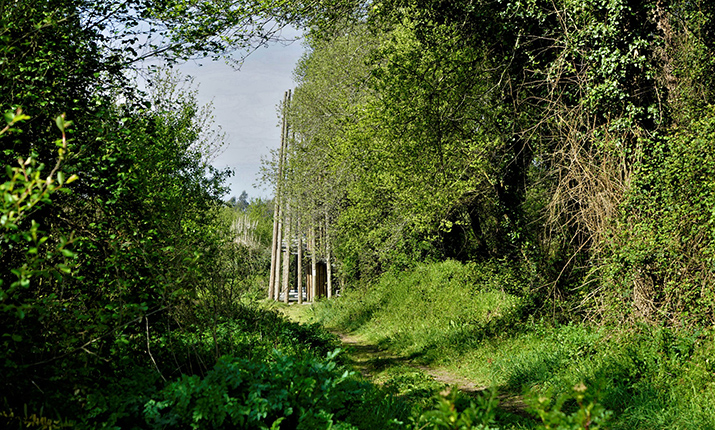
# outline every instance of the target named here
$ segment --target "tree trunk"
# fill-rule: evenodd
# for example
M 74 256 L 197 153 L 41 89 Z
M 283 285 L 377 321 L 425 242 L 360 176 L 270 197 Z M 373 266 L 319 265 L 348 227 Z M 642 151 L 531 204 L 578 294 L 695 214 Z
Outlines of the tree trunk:
M 331 252 L 330 245 L 329 224 L 329 220 L 327 210 L 325 216 L 325 231 L 326 253 L 326 259 L 327 293 L 327 297 L 329 300 L 332 296 L 332 285 Z
M 297 279 L 298 303 L 301 304 L 303 303 L 303 273 L 302 266 L 303 262 L 302 243 L 303 245 L 301 231 L 298 225 L 297 234 L 298 238 L 297 245 L 297 265 L 296 269 L 297 273 Z
M 311 251 L 311 300 L 315 303 L 317 292 L 317 265 L 316 244 L 315 235 L 316 237 L 315 227 L 313 223 L 311 226 L 311 239 L 310 237 L 311 245 L 310 243 Z
M 282 248 L 282 242 L 283 220 L 282 222 L 283 214 L 283 209 L 279 207 L 278 224 L 277 244 L 276 257 L 276 263 L 274 269 L 274 294 L 273 299 L 277 301 L 279 300 L 280 288 L 280 275 L 282 258 L 281 254 Z
M 286 220 L 285 224 L 286 232 L 285 234 L 286 242 L 283 261 L 283 285 L 284 301 L 286 304 L 289 303 L 290 259 L 291 243 L 292 239 L 291 234 L 291 215 L 289 207 L 286 207 Z
M 281 240 L 282 225 L 281 221 L 282 215 L 281 208 L 281 198 L 283 178 L 283 170 L 286 156 L 287 140 L 287 120 L 284 112 L 282 126 L 281 143 L 278 160 L 278 174 L 274 199 L 274 220 L 272 244 L 271 259 L 271 266 L 269 278 L 269 290 L 268 292 L 269 298 L 277 300 L 279 292 L 279 278 L 280 262 Z M 290 90 L 284 93 L 284 99 L 283 106 L 286 107 L 290 99 Z

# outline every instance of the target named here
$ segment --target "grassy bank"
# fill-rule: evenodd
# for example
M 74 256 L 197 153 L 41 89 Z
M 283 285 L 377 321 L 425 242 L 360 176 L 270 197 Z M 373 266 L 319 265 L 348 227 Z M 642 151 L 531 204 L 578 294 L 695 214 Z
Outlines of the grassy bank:
M 712 329 L 685 330 L 641 325 L 615 327 L 601 326 L 575 321 L 568 324 L 555 324 L 543 319 L 535 319 L 525 294 L 529 282 L 516 271 L 496 265 L 467 265 L 449 261 L 421 266 L 409 272 L 385 275 L 371 288 L 347 290 L 339 299 L 322 302 L 312 308 L 313 318 L 332 329 L 352 332 L 419 364 L 444 368 L 479 385 L 498 388 L 500 392 L 523 393 L 528 403 L 536 404 L 548 398 L 554 404 L 560 399 L 569 399 L 557 409 L 576 412 L 578 403 L 588 401 L 612 411 L 609 428 L 640 429 L 715 429 L 715 362 L 713 358 L 714 334 Z M 578 392 L 585 392 L 581 401 Z M 543 406 L 548 411 L 554 406 Z

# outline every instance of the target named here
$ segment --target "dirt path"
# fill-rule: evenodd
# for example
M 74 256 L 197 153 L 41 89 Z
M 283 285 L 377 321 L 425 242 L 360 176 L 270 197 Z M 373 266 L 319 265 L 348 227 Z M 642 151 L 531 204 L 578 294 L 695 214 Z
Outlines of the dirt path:
M 359 336 L 337 332 L 332 332 L 340 338 L 347 351 L 355 369 L 368 379 L 374 379 L 375 375 L 388 367 L 400 365 L 410 366 L 429 376 L 434 380 L 449 387 L 440 394 L 447 395 L 452 386 L 467 394 L 476 395 L 485 392 L 490 387 L 477 385 L 472 381 L 455 374 L 444 368 L 434 368 L 418 364 L 406 358 L 387 351 Z M 500 402 L 499 407 L 508 412 L 524 416 L 531 416 L 526 412 L 527 406 L 521 396 L 508 393 L 500 393 L 498 397 Z
M 399 365 L 406 365 L 417 369 L 430 376 L 436 381 L 452 387 L 456 387 L 461 391 L 468 393 L 479 393 L 489 388 L 485 386 L 479 386 L 464 378 L 457 376 L 445 369 L 439 368 L 433 368 L 422 365 L 416 364 L 408 359 L 384 350 L 362 338 L 354 335 L 334 332 L 338 336 L 346 347 L 355 368 L 368 378 L 372 377 L 378 372 L 390 366 Z
M 456 388 L 469 395 L 479 395 L 490 388 L 478 385 L 466 378 L 457 375 L 445 368 L 434 368 L 416 363 L 408 358 L 395 354 L 369 342 L 368 340 L 356 335 L 333 331 L 341 340 L 347 351 L 354 368 L 367 378 L 373 381 L 379 373 L 393 366 L 407 366 L 417 369 L 422 373 L 429 376 L 437 382 Z M 500 408 L 510 413 L 532 418 L 526 411 L 527 407 L 521 396 L 515 393 L 502 392 L 498 394 Z M 291 306 L 278 309 L 295 322 L 303 323 L 309 321 L 302 307 Z M 441 393 L 446 395 L 450 388 Z

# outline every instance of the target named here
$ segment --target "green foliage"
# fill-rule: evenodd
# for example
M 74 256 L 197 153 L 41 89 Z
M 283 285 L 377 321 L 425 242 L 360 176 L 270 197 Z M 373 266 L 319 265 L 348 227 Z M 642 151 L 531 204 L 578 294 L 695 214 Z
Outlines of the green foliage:
M 572 430 L 604 429 L 608 423 L 612 413 L 606 409 L 583 383 L 579 383 L 568 393 L 561 394 L 555 398 L 549 394 L 540 394 L 532 391 L 527 394 L 531 412 L 542 422 L 537 425 L 529 425 L 527 428 Z M 497 413 L 498 402 L 495 390 L 477 395 L 475 399 L 470 399 L 467 404 L 454 389 L 449 396 L 439 398 L 436 407 L 424 411 L 413 419 L 414 429 L 496 430 L 502 428 L 511 428 L 508 423 L 501 423 Z
M 532 406 L 540 408 L 546 425 L 553 419 L 574 424 L 590 415 L 594 420 L 606 410 L 612 411 L 607 427 L 618 428 L 657 428 L 708 427 L 714 413 L 709 406 L 712 397 L 711 376 L 702 372 L 710 366 L 706 357 L 711 349 L 712 336 L 701 333 L 687 334 L 667 329 L 644 327 L 632 332 L 609 328 L 594 330 L 579 326 L 541 327 L 537 325 L 534 332 L 521 334 L 510 348 L 503 344 L 489 354 L 499 356 L 494 362 L 494 370 L 510 381 L 529 390 Z M 578 391 L 570 387 L 586 390 L 580 400 Z M 551 422 L 552 428 L 560 428 Z
M 346 291 L 339 300 L 322 303 L 316 310 L 316 316 L 327 325 L 349 330 L 361 330 L 377 341 L 386 343 L 400 349 L 404 352 L 429 359 L 436 349 L 465 349 L 494 334 L 507 333 L 521 321 L 523 311 L 529 304 L 527 284 L 518 271 L 489 264 L 463 264 L 453 260 L 442 263 L 424 264 L 408 272 L 384 274 L 378 283 L 370 288 L 359 288 Z
M 475 401 L 471 401 L 466 408 L 459 410 L 456 405 L 457 391 L 453 390 L 449 396 L 440 399 L 438 405 L 435 409 L 423 412 L 416 421 L 414 425 L 414 429 L 447 430 L 496 430 L 499 428 L 492 425 L 495 423 L 495 409 L 498 403 L 495 392 L 493 390 L 490 395 L 479 395 Z
M 505 257 L 530 267 L 541 288 L 533 298 L 538 308 L 550 308 L 552 319 L 569 320 L 573 306 L 596 318 L 698 324 L 711 322 L 708 186 L 707 168 L 698 170 L 695 158 L 709 160 L 695 146 L 707 149 L 712 88 L 712 9 L 703 2 L 671 2 L 585 1 L 419 2 L 408 0 L 386 0 L 373 3 L 366 20 L 344 23 L 342 32 L 308 34 L 309 51 L 295 70 L 299 83 L 288 117 L 298 138 L 289 157 L 291 188 L 284 191 L 304 213 L 328 212 L 331 242 L 344 278 L 374 280 L 387 270 L 413 268 L 416 262 L 454 259 L 473 262 Z M 676 270 L 669 270 L 670 261 L 678 261 Z
M 534 399 L 535 414 L 544 416 L 543 428 L 661 428 L 709 428 L 715 413 L 711 404 L 714 395 L 712 351 L 715 341 L 710 330 L 685 331 L 666 327 L 639 326 L 601 327 L 572 323 L 564 325 L 535 320 L 526 313 L 505 314 L 505 306 L 515 297 L 499 294 L 492 300 L 489 293 L 511 277 L 505 270 L 491 272 L 484 266 L 479 269 L 451 262 L 421 267 L 407 273 L 385 275 L 378 284 L 369 289 L 349 290 L 338 299 L 319 303 L 314 312 L 316 317 L 340 330 L 356 331 L 403 357 L 411 358 L 422 364 L 444 366 L 452 372 L 480 385 L 498 387 L 501 393 L 529 393 L 525 397 Z M 442 388 L 431 385 L 424 375 L 405 366 L 393 366 L 405 358 L 384 362 L 376 378 L 388 389 L 430 409 L 428 397 Z M 470 294 L 455 296 L 462 283 L 469 285 Z M 497 415 L 497 425 L 510 429 L 506 417 Z M 473 322 L 465 326 L 459 326 L 460 317 Z M 456 284 L 447 281 L 449 276 L 437 277 L 437 273 L 451 275 Z M 589 387 L 585 392 L 574 391 L 571 387 L 582 387 Z M 439 288 L 426 288 L 439 278 Z M 481 289 L 469 284 L 477 279 L 482 284 Z M 535 426 L 520 419 L 529 429 Z
M 211 157 L 221 145 L 207 112 L 171 75 L 152 74 L 146 95 L 136 92 L 128 72 L 144 58 L 159 57 L 171 62 L 195 56 L 218 56 L 265 43 L 285 23 L 309 26 L 308 52 L 295 71 L 299 84 L 293 104 L 285 106 L 294 132 L 283 190 L 304 225 L 323 225 L 321 249 L 335 251 L 343 280 L 356 281 L 340 300 L 321 304 L 315 312 L 328 324 L 360 331 L 423 362 L 460 363 L 482 383 L 538 392 L 534 405 L 546 428 L 598 428 L 613 409 L 613 422 L 625 428 L 708 427 L 713 420 L 712 333 L 703 329 L 715 322 L 713 283 L 713 177 L 713 6 L 701 1 L 467 1 L 384 0 L 369 4 L 339 0 L 313 4 L 275 0 L 235 3 L 66 0 L 39 3 L 22 0 L 2 5 L 0 19 L 0 105 L 6 113 L 0 155 L 7 177 L 0 186 L 0 356 L 4 417 L 19 425 L 63 426 L 66 418 L 88 428 L 156 426 L 209 426 L 399 428 L 410 414 L 402 401 L 419 402 L 432 390 L 421 375 L 395 371 L 383 392 L 337 369 L 335 361 L 317 359 L 334 346 L 334 339 L 313 327 L 297 326 L 244 304 L 265 288 L 271 221 L 267 202 L 257 201 L 237 213 L 221 202 L 226 174 L 209 166 Z M 492 401 L 465 407 L 447 399 L 410 424 L 438 428 L 492 426 Z M 583 317 L 624 325 L 622 330 L 536 321 L 547 313 L 552 321 Z
M 586 429 L 596 430 L 606 428 L 605 425 L 612 413 L 607 410 L 595 399 L 593 395 L 582 382 L 573 387 L 572 393 L 559 395 L 553 402 L 549 395 L 540 395 L 532 397 L 531 401 L 533 410 L 539 417 L 543 423 L 543 429 L 575 430 Z M 574 412 L 569 413 L 564 411 L 565 403 L 571 400 L 576 403 Z
M 276 353 L 274 361 L 267 363 L 255 363 L 237 358 L 225 357 L 219 360 L 214 368 L 203 379 L 196 376 L 187 376 L 165 388 L 158 399 L 147 403 L 145 411 L 148 420 L 154 428 L 279 428 L 283 425 L 287 428 L 324 429 L 331 428 L 360 428 L 350 424 L 349 418 L 353 403 L 359 402 L 363 392 L 369 387 L 352 378 L 349 372 L 338 370 L 332 359 L 339 351 L 328 354 L 328 361 L 306 360 L 296 360 L 288 356 Z
M 61 416 L 72 416 L 78 428 L 130 428 L 147 426 L 145 412 L 147 405 L 179 396 L 177 389 L 216 374 L 216 363 L 221 360 L 230 363 L 231 371 L 262 375 L 263 380 L 253 379 L 254 384 L 269 384 L 275 381 L 274 394 L 281 395 L 285 388 L 282 383 L 295 377 L 295 384 L 302 384 L 303 378 L 289 373 L 296 365 L 308 373 L 315 367 L 332 378 L 342 377 L 344 372 L 335 370 L 342 361 L 341 356 L 331 355 L 330 372 L 324 368 L 328 362 L 323 358 L 339 346 L 335 337 L 316 325 L 304 326 L 290 322 L 278 313 L 253 306 L 237 305 L 230 319 L 217 321 L 207 316 L 201 316 L 190 326 L 161 331 L 153 324 L 151 332 L 117 340 L 113 346 L 113 370 L 98 375 L 94 384 L 75 394 L 76 400 L 84 403 L 80 412 L 66 410 Z M 366 408 L 389 405 L 389 400 L 365 386 Z M 202 400 L 201 405 L 210 408 L 219 408 L 225 400 L 221 397 Z M 278 355 L 287 373 L 272 376 L 271 369 L 276 370 Z M 388 420 L 391 412 L 400 411 L 399 407 L 388 408 L 377 420 Z M 203 385 L 201 390 L 211 391 L 214 385 L 225 387 L 226 381 L 214 384 Z M 142 358 L 151 353 L 152 366 Z M 191 415 L 175 419 L 192 421 Z M 291 408 L 291 403 L 284 403 L 282 408 Z M 364 382 L 352 381 L 360 386 L 364 386 Z M 354 410 L 362 409 L 362 405 L 355 405 Z M 164 407 L 155 406 L 160 409 L 168 413 Z M 266 408 L 262 406 L 255 413 Z
M 234 204 L 236 198 L 232 198 L 228 203 L 228 207 L 221 208 L 219 216 L 220 222 L 229 229 L 230 242 L 225 245 L 221 255 L 221 264 L 224 269 L 224 279 L 216 282 L 221 288 L 213 290 L 211 294 L 215 297 L 221 297 L 223 304 L 230 309 L 238 300 L 256 301 L 264 298 L 267 288 L 267 273 L 270 267 L 272 233 L 273 227 L 273 210 L 271 201 L 260 199 L 244 200 L 243 204 Z
M 73 421 L 49 418 L 41 414 L 28 414 L 28 412 L 25 408 L 23 415 L 16 415 L 13 411 L 8 412 L 6 411 L 0 412 L 0 423 L 2 423 L 5 428 L 15 428 L 19 429 L 24 428 L 36 428 L 44 430 L 54 430 L 66 428 L 72 428 L 76 425 Z
M 134 403 L 121 396 L 97 396 L 108 387 L 133 388 L 137 393 L 153 391 L 163 375 L 191 368 L 196 362 L 178 360 L 172 353 L 185 357 L 192 355 L 151 343 L 151 339 L 170 339 L 179 326 L 196 323 L 194 307 L 207 303 L 229 302 L 233 299 L 213 301 L 211 294 L 226 288 L 227 279 L 238 276 L 225 260 L 243 264 L 229 254 L 229 227 L 218 222 L 226 172 L 215 171 L 208 163 L 220 137 L 211 131 L 211 113 L 198 106 L 192 92 L 178 86 L 175 77 L 153 74 L 147 95 L 136 92 L 127 77 L 129 64 L 142 58 L 134 32 L 141 19 L 161 25 L 148 2 L 122 2 L 62 1 L 44 5 L 23 1 L 2 6 L 0 38 L 0 106 L 14 108 L 8 115 L 0 159 L 8 176 L 2 183 L 2 247 L 0 253 L 2 350 L 2 391 L 18 394 L 7 399 L 9 411 L 27 410 L 43 416 L 92 417 L 116 422 Z M 175 35 L 157 39 L 174 45 L 168 48 L 144 46 L 175 54 L 195 42 L 221 36 L 210 32 L 176 35 L 186 18 L 179 16 L 172 22 L 163 22 Z M 13 123 L 25 119 L 20 131 Z M 213 365 L 209 361 L 195 370 Z M 210 43 L 204 49 L 218 48 Z
M 384 369 L 374 376 L 373 380 L 382 386 L 386 393 L 395 396 L 410 403 L 419 410 L 424 409 L 428 409 L 434 405 L 435 399 L 441 391 L 445 391 L 445 384 L 435 381 L 428 375 L 422 371 L 411 366 L 394 364 L 388 360 L 381 360 L 378 358 L 374 363 L 375 371 L 381 370 L 384 364 Z
M 7 276 L 0 277 L 0 308 L 2 319 L 8 322 L 3 328 L 2 339 L 6 360 L 10 359 L 18 347 L 24 340 L 22 334 L 13 329 L 29 314 L 42 311 L 55 296 L 35 298 L 28 297 L 26 291 L 32 289 L 34 285 L 53 278 L 61 278 L 72 270 L 68 260 L 75 256 L 70 247 L 72 240 L 62 237 L 55 249 L 45 244 L 50 237 L 40 230 L 40 224 L 33 218 L 32 214 L 44 205 L 51 204 L 51 196 L 76 179 L 75 174 L 65 180 L 64 173 L 59 169 L 67 151 L 67 142 L 65 131 L 70 125 L 61 115 L 55 121 L 63 137 L 55 143 L 59 148 L 58 159 L 53 169 L 45 176 L 44 165 L 38 164 L 34 158 L 18 159 L 18 167 L 6 166 L 7 181 L 0 185 L 2 193 L 2 204 L 0 211 L 0 261 L 5 261 L 9 265 L 4 269 Z M 6 125 L 0 132 L 0 139 L 6 133 L 20 133 L 16 123 L 30 119 L 18 108 L 15 112 L 9 111 L 5 113 Z M 45 262 L 54 260 L 54 264 L 48 266 Z M 12 259 L 13 254 L 19 256 L 17 260 Z M 10 362 L 11 366 L 17 364 Z
M 714 161 L 712 157 L 713 113 L 707 108 L 690 126 L 678 130 L 670 137 L 653 140 L 651 156 L 641 162 L 638 177 L 618 230 L 620 234 L 616 238 L 607 270 L 609 283 L 614 287 L 609 293 L 610 317 L 631 317 L 639 320 L 664 321 L 677 326 L 688 326 L 694 324 L 711 324 L 714 320 L 715 299 L 709 286 L 713 280 L 712 263 L 715 249 L 713 245 L 712 212 L 715 202 L 712 190 Z
M 275 348 L 284 354 L 296 357 L 316 356 L 320 358 L 339 346 L 335 336 L 315 325 L 302 325 L 290 322 L 279 313 L 262 309 L 254 305 L 234 303 L 230 314 L 221 315 L 217 318 L 208 311 L 199 312 L 195 323 L 180 330 L 157 336 L 155 342 L 165 347 L 172 346 L 164 353 L 169 354 L 173 348 L 175 353 L 190 351 L 196 356 L 192 359 L 199 365 L 197 372 L 203 371 L 199 363 L 212 363 L 225 354 L 260 361 L 267 359 Z M 168 354 L 165 358 L 166 365 L 170 366 L 171 358 Z M 169 371 L 176 370 L 169 367 Z
M 300 84 L 291 103 L 289 121 L 299 136 L 289 157 L 288 188 L 283 191 L 305 213 L 313 214 L 319 209 L 329 212 L 332 230 L 331 237 L 344 276 L 369 279 L 390 268 L 405 268 L 426 259 L 502 256 L 513 252 L 520 241 L 514 230 L 521 221 L 517 219 L 515 203 L 520 198 L 519 173 L 513 176 L 512 145 L 502 135 L 504 109 L 492 88 L 491 63 L 479 44 L 460 33 L 460 25 L 440 22 L 421 15 L 419 7 L 399 9 L 404 13 L 388 30 L 354 23 L 330 40 L 309 38 L 310 50 L 295 69 Z
M 67 153 L 67 141 L 65 133 L 70 124 L 62 115 L 57 117 L 55 122 L 63 137 L 56 142 L 59 149 L 58 159 L 53 169 L 45 175 L 44 166 L 31 157 L 18 159 L 18 167 L 6 166 L 7 181 L 1 184 L 2 202 L 0 209 L 0 260 L 15 265 L 6 268 L 16 279 L 0 278 L 0 308 L 2 319 L 11 323 L 3 326 L 2 343 L 7 367 L 14 367 L 18 364 L 8 361 L 25 339 L 12 329 L 21 323 L 27 314 L 41 310 L 52 297 L 33 300 L 23 293 L 45 279 L 54 277 L 59 278 L 71 271 L 71 266 L 66 262 L 75 255 L 70 249 L 71 241 L 61 237 L 60 243 L 54 250 L 43 246 L 49 239 L 32 216 L 41 206 L 51 204 L 51 196 L 76 179 L 76 174 L 66 179 L 64 173 L 59 169 Z M 73 427 L 72 421 L 48 418 L 42 412 L 29 414 L 25 403 L 23 415 L 17 415 L 10 409 L 4 409 L 1 414 L 4 425 L 28 428 L 34 427 L 46 429 Z M 7 133 L 19 133 L 18 123 L 31 119 L 19 109 L 5 113 L 6 126 L 0 132 L 0 140 Z M 22 255 L 19 261 L 13 261 L 6 256 L 11 253 Z M 57 260 L 58 255 L 62 261 L 48 268 L 45 261 Z
M 239 2 L 223 8 L 211 2 L 157 4 L 149 1 L 98 2 L 90 0 L 62 0 L 50 4 L 22 1 L 2 5 L 0 17 L 0 106 L 8 112 L 0 159 L 8 178 L 2 182 L 2 232 L 0 254 L 0 304 L 2 392 L 14 395 L 5 399 L 4 415 L 17 417 L 24 408 L 26 417 L 69 417 L 84 428 L 141 426 L 139 409 L 167 380 L 208 371 L 224 350 L 252 354 L 258 361 L 266 359 L 265 352 L 279 345 L 302 359 L 332 342 L 327 336 L 272 320 L 268 329 L 254 314 L 252 326 L 240 301 L 250 282 L 258 286 L 266 255 L 233 244 L 230 223 L 221 222 L 225 172 L 210 167 L 211 157 L 220 146 L 220 134 L 213 133 L 210 111 L 197 105 L 193 91 L 182 88 L 176 75 L 150 73 L 146 93 L 139 93 L 130 77 L 141 61 L 151 57 L 171 62 L 192 57 L 219 56 L 265 43 L 287 22 L 307 25 L 336 11 L 354 8 L 352 2 L 333 2 L 318 9 L 281 1 Z M 57 145 L 53 122 L 58 126 L 63 137 Z M 62 170 L 55 164 L 59 145 Z M 258 240 L 266 243 L 266 227 Z M 14 123 L 25 120 L 21 132 Z

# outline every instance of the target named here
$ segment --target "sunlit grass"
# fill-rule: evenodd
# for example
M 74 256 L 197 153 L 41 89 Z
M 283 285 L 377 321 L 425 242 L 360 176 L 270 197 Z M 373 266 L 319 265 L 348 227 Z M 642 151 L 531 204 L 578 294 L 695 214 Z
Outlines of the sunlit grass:
M 287 317 L 292 321 L 304 324 L 309 324 L 317 322 L 313 310 L 309 304 L 299 304 L 295 303 L 287 304 L 283 302 L 279 302 L 272 300 L 265 300 L 259 303 L 264 309 L 275 310 L 281 313 Z
M 400 356 L 418 363 L 443 368 L 480 386 L 500 387 L 500 391 L 517 395 L 527 391 L 557 394 L 571 391 L 574 386 L 582 383 L 591 388 L 603 405 L 614 412 L 614 428 L 639 429 L 659 428 L 676 429 L 715 428 L 715 339 L 711 329 L 694 333 L 656 327 L 602 327 L 579 323 L 561 325 L 534 318 L 526 312 L 528 301 L 518 275 L 507 269 L 502 273 L 489 267 L 446 262 L 421 266 L 410 272 L 386 275 L 370 288 L 349 290 L 340 298 L 319 303 L 308 311 L 311 317 L 334 329 L 356 333 Z

